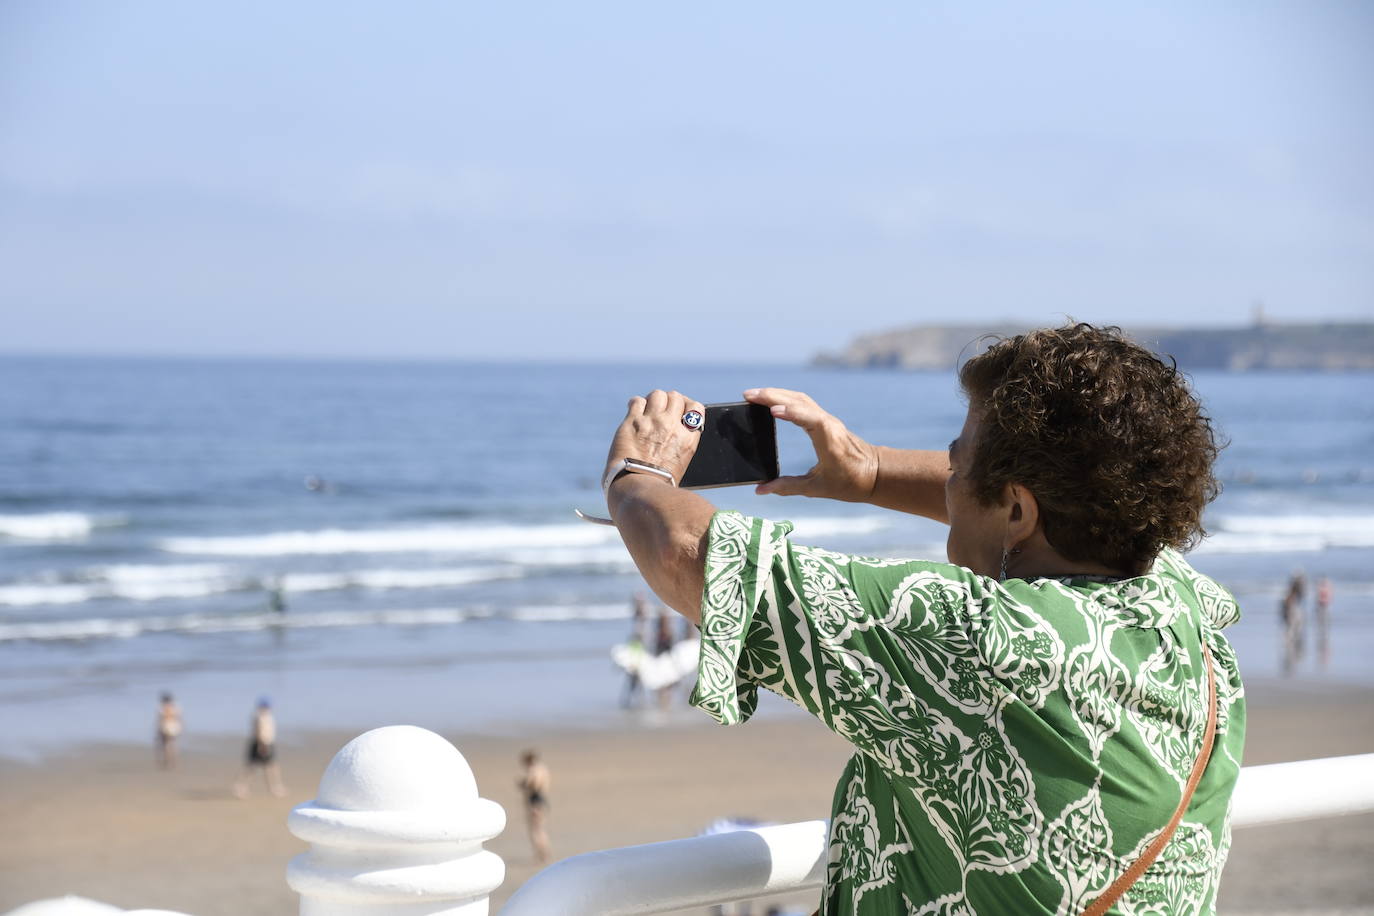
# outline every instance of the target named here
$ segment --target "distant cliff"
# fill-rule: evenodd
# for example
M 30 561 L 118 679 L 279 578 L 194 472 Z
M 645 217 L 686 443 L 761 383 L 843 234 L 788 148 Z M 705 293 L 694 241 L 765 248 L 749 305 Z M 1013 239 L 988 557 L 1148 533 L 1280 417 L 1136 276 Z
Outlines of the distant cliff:
M 1191 328 L 1128 327 L 1124 329 L 1134 339 L 1160 353 L 1173 356 L 1181 367 L 1189 370 L 1218 369 L 1234 371 L 1261 370 L 1306 370 L 1329 371 L 1374 370 L 1374 323 L 1342 323 L 1284 324 L 1263 323 L 1235 328 Z M 857 337 L 840 353 L 822 353 L 813 358 L 813 365 L 849 368 L 895 368 L 913 370 L 953 368 L 960 360 L 984 350 L 988 336 L 1007 336 L 1024 332 L 1026 326 L 1004 325 L 930 325 L 906 327 Z

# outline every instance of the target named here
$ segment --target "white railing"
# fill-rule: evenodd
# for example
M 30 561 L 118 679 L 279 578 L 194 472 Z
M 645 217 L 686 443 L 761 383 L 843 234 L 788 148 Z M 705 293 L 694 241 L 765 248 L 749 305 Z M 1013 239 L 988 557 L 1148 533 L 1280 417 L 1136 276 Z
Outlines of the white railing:
M 827 822 L 809 821 L 595 852 L 575 856 L 544 869 L 524 884 L 501 909 L 501 916 L 546 916 L 550 914 L 598 914 L 604 916 L 657 913 L 748 899 L 774 893 L 821 887 L 826 870 Z
M 293 809 L 288 822 L 291 832 L 312 846 L 288 865 L 288 883 L 301 895 L 300 916 L 488 916 L 490 895 L 504 880 L 504 862 L 481 846 L 504 829 L 505 813 L 496 803 L 480 798 L 471 770 L 458 750 L 439 736 L 409 725 L 371 731 L 349 742 L 333 759 L 322 778 L 317 799 Z M 824 821 L 798 823 L 589 853 L 569 858 L 538 873 L 510 898 L 500 916 L 607 916 L 658 913 L 819 887 L 824 880 L 827 842 Z M 1374 753 L 1243 768 L 1234 798 L 1233 826 L 1242 827 L 1374 810 Z M 94 916 L 128 912 L 69 897 L 21 907 L 7 916 Z M 139 916 L 182 916 L 161 911 L 139 910 Z
M 1374 810 L 1374 754 L 1357 755 L 1280 763 L 1242 768 L 1233 798 L 1232 827 L 1255 826 Z

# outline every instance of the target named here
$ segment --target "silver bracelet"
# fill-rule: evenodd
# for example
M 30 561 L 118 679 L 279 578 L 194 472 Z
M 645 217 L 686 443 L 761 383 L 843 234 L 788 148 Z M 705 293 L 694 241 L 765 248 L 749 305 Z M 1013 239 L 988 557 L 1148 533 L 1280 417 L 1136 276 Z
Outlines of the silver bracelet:
M 602 482 L 603 496 L 607 493 L 611 484 L 623 473 L 646 473 L 661 477 L 667 481 L 670 486 L 677 486 L 676 482 L 671 472 L 666 469 L 656 465 L 633 458 L 626 458 L 608 467 L 603 477 Z
M 603 476 L 602 484 L 603 496 L 607 494 L 610 486 L 622 473 L 646 473 L 661 477 L 672 486 L 677 485 L 670 471 L 664 468 L 632 458 L 626 458 L 609 467 Z M 575 509 L 575 514 L 582 520 L 600 525 L 615 526 L 611 519 L 591 515 Z

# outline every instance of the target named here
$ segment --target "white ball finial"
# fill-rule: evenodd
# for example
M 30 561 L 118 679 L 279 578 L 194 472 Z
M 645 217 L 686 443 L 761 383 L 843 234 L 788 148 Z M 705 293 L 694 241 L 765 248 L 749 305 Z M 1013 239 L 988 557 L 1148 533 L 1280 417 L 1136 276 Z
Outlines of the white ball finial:
M 498 804 L 479 797 L 473 774 L 462 754 L 442 737 L 411 725 L 375 729 L 354 739 L 335 755 L 321 781 L 317 799 L 293 809 L 288 821 L 290 832 L 313 845 L 310 851 L 294 858 L 288 869 L 288 884 L 301 895 L 301 916 L 486 916 L 489 894 L 504 880 L 504 863 L 493 853 L 483 850 L 482 843 L 498 835 L 505 826 L 505 813 Z
M 451 743 L 433 732 L 413 726 L 391 726 L 370 731 L 353 739 L 336 754 L 321 779 L 316 804 L 339 810 L 435 811 L 462 807 L 478 797 L 475 779 L 464 757 Z

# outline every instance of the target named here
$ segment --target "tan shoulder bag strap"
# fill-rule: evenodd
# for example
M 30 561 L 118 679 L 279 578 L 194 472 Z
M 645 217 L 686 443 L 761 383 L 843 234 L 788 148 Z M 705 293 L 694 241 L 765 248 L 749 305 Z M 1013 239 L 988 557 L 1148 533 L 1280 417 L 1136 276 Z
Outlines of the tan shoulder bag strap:
M 1168 843 L 1185 813 L 1208 762 L 1215 734 L 1218 710 L 1213 661 L 1204 633 L 1202 645 L 1206 666 L 1208 697 L 1208 718 L 1202 745 L 1178 806 L 1163 832 L 1149 845 L 1135 862 L 1099 897 L 1085 910 L 1083 916 L 1103 916 L 1119 899 L 1151 866 Z

